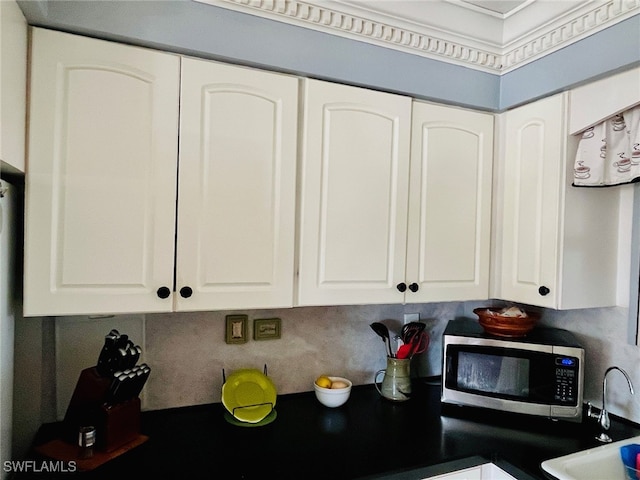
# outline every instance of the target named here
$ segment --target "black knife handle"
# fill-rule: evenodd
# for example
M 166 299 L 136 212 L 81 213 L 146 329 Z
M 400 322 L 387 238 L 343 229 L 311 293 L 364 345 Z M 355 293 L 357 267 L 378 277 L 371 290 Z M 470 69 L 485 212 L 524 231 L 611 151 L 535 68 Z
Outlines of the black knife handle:
M 150 374 L 150 367 L 146 366 L 141 368 L 136 372 L 138 376 L 134 379 L 135 385 L 132 394 L 132 398 L 138 397 L 142 390 Z
M 118 340 L 120 336 L 119 332 L 113 328 L 105 337 L 105 342 L 103 347 L 100 353 L 97 361 L 96 368 L 98 372 L 101 376 L 107 376 L 111 374 L 110 367 L 109 363 Z
M 119 375 L 114 375 L 114 376 L 108 391 L 104 399 L 104 404 L 111 406 L 115 405 L 121 402 L 120 400 L 123 396 L 124 383 L 129 376 L 123 372 L 119 372 Z

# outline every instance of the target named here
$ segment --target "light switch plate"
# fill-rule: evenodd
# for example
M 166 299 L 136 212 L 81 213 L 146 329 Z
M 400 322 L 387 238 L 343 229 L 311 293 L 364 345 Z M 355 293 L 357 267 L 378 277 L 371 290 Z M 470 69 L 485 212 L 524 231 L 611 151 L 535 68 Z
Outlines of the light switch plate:
M 241 344 L 246 343 L 248 339 L 247 331 L 248 315 L 226 315 L 226 331 L 225 340 L 227 344 Z
M 253 336 L 254 340 L 264 340 L 277 339 L 281 338 L 281 318 L 269 318 L 267 319 L 254 319 L 254 325 Z

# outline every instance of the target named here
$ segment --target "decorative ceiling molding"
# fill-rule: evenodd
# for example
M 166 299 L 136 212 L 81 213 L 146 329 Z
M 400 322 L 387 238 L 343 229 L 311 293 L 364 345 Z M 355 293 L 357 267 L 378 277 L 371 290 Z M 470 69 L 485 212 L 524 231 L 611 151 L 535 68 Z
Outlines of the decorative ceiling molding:
M 640 12 L 640 0 L 595 0 L 546 25 L 540 26 L 507 46 L 496 46 L 439 29 L 415 25 L 378 15 L 367 18 L 363 15 L 337 10 L 336 3 L 308 2 L 297 0 L 194 0 L 201 3 L 205 3 L 357 40 L 495 74 L 504 74 L 619 22 Z

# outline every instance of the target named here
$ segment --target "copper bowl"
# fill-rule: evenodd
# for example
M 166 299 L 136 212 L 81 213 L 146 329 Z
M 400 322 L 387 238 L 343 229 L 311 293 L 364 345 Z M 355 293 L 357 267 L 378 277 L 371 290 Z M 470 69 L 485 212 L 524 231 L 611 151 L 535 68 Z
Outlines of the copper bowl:
M 500 314 L 500 309 L 495 309 L 483 307 L 474 309 L 474 313 L 479 316 L 479 323 L 488 334 L 504 337 L 520 337 L 524 336 L 534 328 L 539 319 L 539 314 L 531 312 L 525 312 L 527 316 L 523 317 L 504 316 Z

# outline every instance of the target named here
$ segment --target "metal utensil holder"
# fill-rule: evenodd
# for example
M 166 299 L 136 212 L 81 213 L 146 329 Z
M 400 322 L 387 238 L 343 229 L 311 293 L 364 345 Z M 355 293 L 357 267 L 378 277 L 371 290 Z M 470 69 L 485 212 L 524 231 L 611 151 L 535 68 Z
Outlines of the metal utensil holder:
M 265 403 L 261 403 L 250 405 L 241 406 L 235 407 L 233 408 L 232 413 L 233 417 L 240 421 L 241 421 L 235 414 L 236 410 L 242 410 L 240 409 L 250 408 L 269 405 L 271 407 L 270 412 L 273 411 L 274 405 L 272 402 L 263 402 Z

